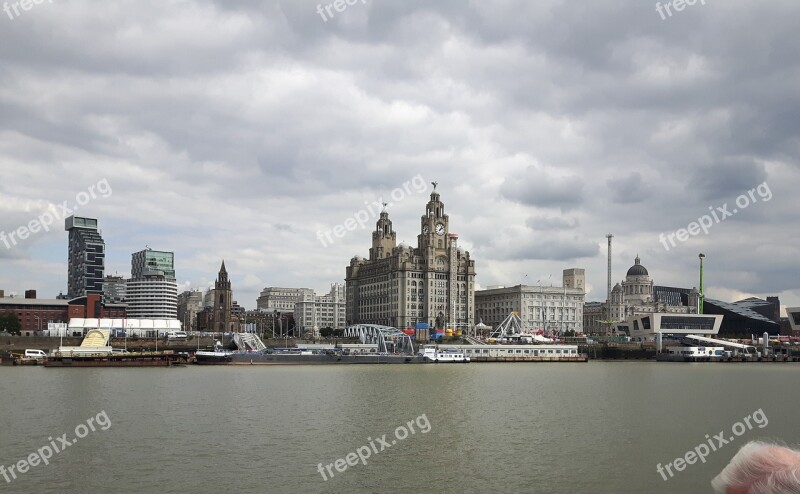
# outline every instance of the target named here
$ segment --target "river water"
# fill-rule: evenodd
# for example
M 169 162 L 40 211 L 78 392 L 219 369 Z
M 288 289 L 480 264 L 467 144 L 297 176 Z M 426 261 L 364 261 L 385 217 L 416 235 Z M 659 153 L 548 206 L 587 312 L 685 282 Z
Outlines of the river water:
M 710 492 L 709 482 L 748 439 L 769 439 L 799 444 L 800 367 L 796 364 L 685 364 L 595 361 L 585 364 L 523 364 L 200 367 L 161 369 L 59 369 L 0 367 L 0 464 L 7 469 L 44 447 L 63 449 L 21 474 L 18 465 L 8 483 L 0 474 L 0 492 L 131 493 L 374 493 L 383 492 L 486 493 L 625 493 Z M 727 443 L 699 462 L 660 476 L 655 465 L 671 463 L 722 431 Z M 67 447 L 57 439 L 66 433 Z M 741 421 L 750 416 L 750 427 Z

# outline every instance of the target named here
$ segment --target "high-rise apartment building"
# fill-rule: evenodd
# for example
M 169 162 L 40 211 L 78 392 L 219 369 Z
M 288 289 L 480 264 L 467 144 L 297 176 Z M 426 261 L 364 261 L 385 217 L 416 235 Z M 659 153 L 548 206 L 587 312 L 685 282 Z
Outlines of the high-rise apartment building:
M 65 230 L 69 233 L 68 246 L 68 298 L 75 298 L 84 296 L 88 293 L 102 293 L 102 287 L 105 263 L 105 244 L 98 229 L 97 219 L 71 216 L 65 219 Z
M 132 254 L 131 272 L 132 276 L 126 283 L 126 294 L 128 306 L 128 318 L 149 319 L 178 319 L 177 302 L 178 297 L 174 266 L 174 257 L 172 252 L 155 251 L 149 248 Z

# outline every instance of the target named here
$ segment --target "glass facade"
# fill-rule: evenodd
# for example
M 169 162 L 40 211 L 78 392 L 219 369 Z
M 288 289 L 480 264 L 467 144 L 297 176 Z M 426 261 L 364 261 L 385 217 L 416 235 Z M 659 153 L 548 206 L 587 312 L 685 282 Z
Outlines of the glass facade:
M 669 316 L 661 316 L 661 330 L 713 330 L 715 321 L 715 318 L 711 317 L 691 317 Z
M 168 280 L 176 280 L 174 265 L 174 252 L 157 251 L 149 249 L 134 253 L 132 257 L 132 278 L 137 279 L 142 278 L 145 271 L 161 271 Z

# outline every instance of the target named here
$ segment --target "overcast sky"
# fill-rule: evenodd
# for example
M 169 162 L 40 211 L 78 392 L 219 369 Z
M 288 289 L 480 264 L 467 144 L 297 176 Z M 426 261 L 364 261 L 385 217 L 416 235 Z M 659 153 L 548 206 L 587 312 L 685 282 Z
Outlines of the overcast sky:
M 706 253 L 706 296 L 731 301 L 750 296 L 779 295 L 784 306 L 800 306 L 798 203 L 800 136 L 800 3 L 795 0 L 711 0 L 659 15 L 655 2 L 639 0 L 483 0 L 359 0 L 341 12 L 314 1 L 112 1 L 56 0 L 0 13 L 0 230 L 8 234 L 40 216 L 50 204 L 85 202 L 76 214 L 98 218 L 106 244 L 106 273 L 130 275 L 130 253 L 146 247 L 174 251 L 180 290 L 210 286 L 224 258 L 240 305 L 254 309 L 258 292 L 266 286 L 310 287 L 324 293 L 332 282 L 343 282 L 346 266 L 355 254 L 367 257 L 377 206 L 384 198 L 399 241 L 414 245 L 433 180 L 437 182 L 452 228 L 476 262 L 478 285 L 559 284 L 563 268 L 586 268 L 589 301 L 606 299 L 606 233 L 614 233 L 613 280 L 621 282 L 638 252 L 656 284 L 685 287 L 698 286 L 698 252 Z M 67 236 L 60 216 L 55 227 L 0 245 L 0 286 L 8 294 L 36 288 L 41 299 L 66 291 Z M 712 211 L 725 220 L 681 240 L 665 237 Z M 359 214 L 368 223 L 323 246 L 317 235 Z

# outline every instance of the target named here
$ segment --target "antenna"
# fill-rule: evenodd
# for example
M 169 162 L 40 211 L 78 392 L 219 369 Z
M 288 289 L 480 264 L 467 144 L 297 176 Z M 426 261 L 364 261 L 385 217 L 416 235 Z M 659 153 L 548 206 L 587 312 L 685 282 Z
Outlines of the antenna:
M 606 301 L 608 313 L 608 319 L 611 320 L 611 308 L 610 301 L 611 303 L 612 277 L 612 240 L 614 235 L 610 233 L 606 235 L 608 244 L 607 251 L 608 255 L 607 264 L 607 301 Z

